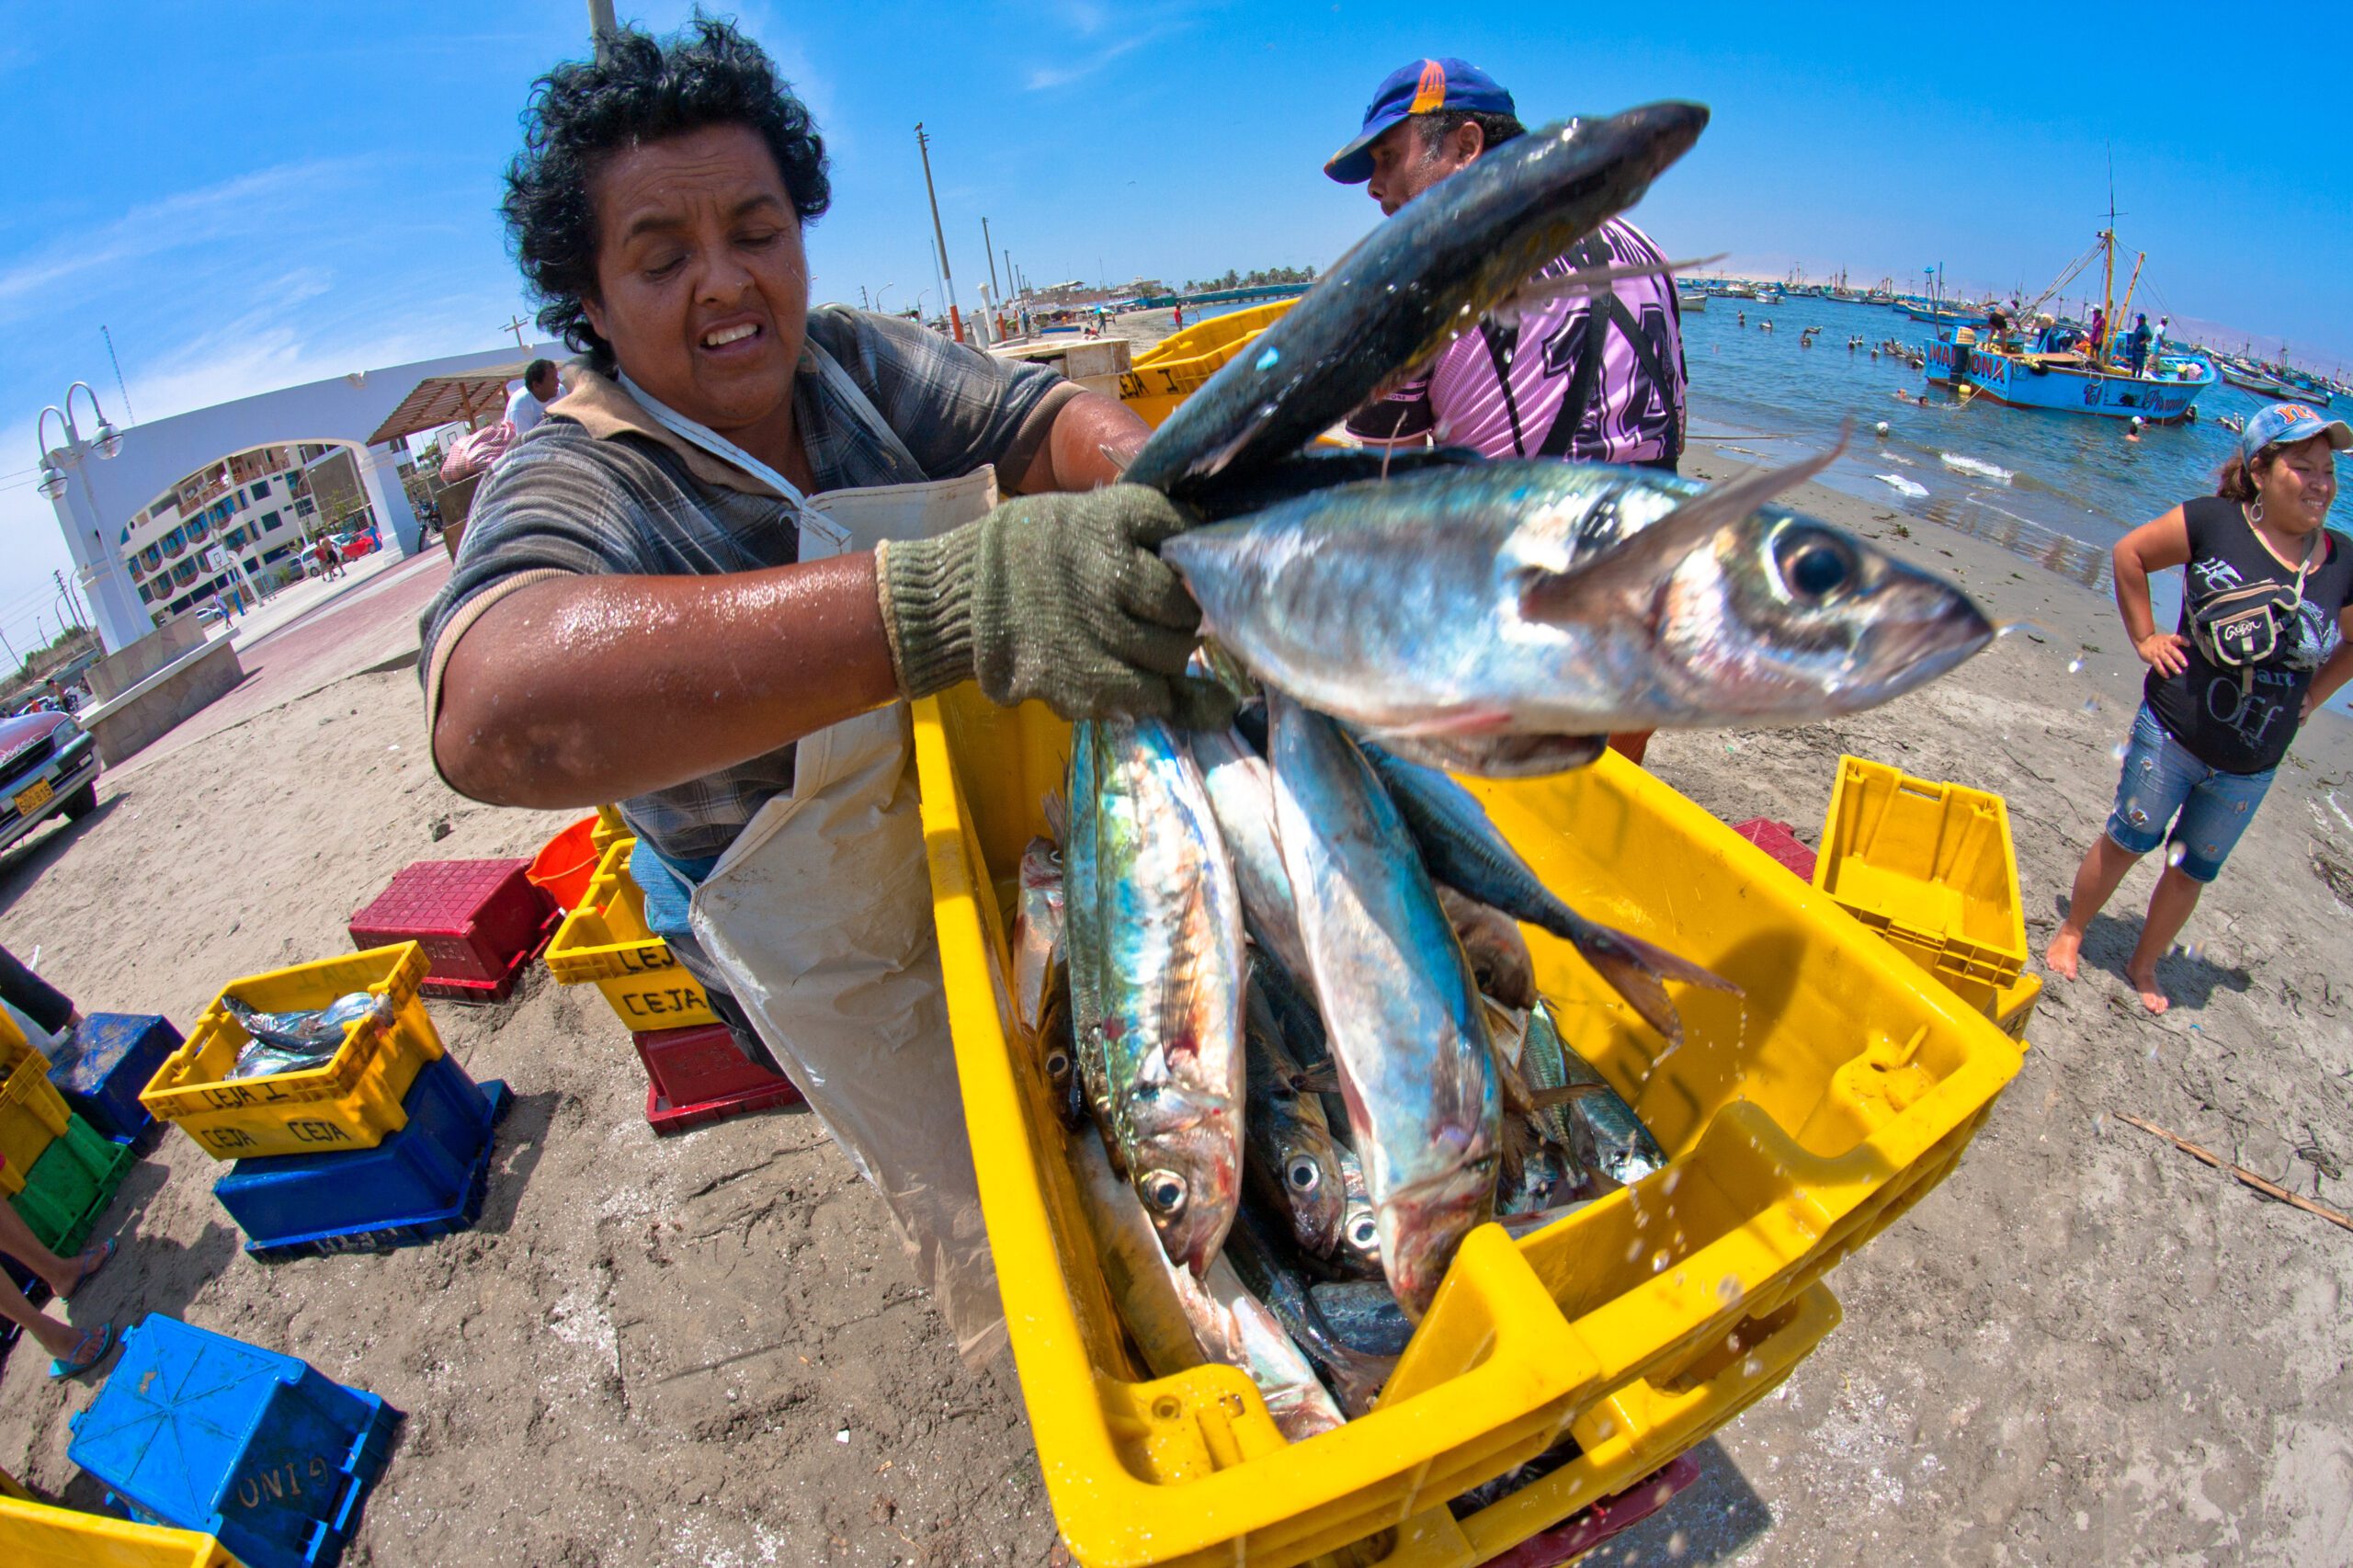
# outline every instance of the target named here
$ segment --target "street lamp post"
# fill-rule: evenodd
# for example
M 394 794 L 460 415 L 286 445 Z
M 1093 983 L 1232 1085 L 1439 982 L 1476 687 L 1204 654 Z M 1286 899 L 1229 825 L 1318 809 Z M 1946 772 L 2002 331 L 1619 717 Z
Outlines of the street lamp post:
M 106 415 L 96 392 L 87 382 L 77 381 L 69 387 L 61 406 L 43 407 L 36 422 L 40 493 L 54 504 L 77 567 L 76 577 L 87 589 L 100 633 L 113 652 L 151 631 L 120 563 L 102 534 L 104 517 L 95 493 L 88 458 L 94 453 L 100 461 L 112 459 L 121 450 L 122 434 Z M 83 394 L 95 427 L 85 438 L 74 415 L 74 393 Z M 63 445 L 51 447 L 47 432 L 51 416 L 56 416 L 63 437 Z M 73 495 L 72 470 L 82 472 L 85 495 Z

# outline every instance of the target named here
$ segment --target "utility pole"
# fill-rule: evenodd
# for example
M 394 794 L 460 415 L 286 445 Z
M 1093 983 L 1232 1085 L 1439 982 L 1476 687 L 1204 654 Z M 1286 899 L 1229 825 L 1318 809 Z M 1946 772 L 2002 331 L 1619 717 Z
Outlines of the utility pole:
M 928 139 L 920 121 L 915 127 L 923 163 L 942 278 L 943 292 L 948 304 L 952 337 L 959 343 L 964 342 L 964 335 L 953 291 L 952 278 L 945 247 L 944 233 L 938 210 L 936 194 L 927 153 Z
M 77 629 L 84 628 L 83 613 L 77 597 L 68 585 L 62 569 L 52 571 L 52 576 L 58 586 L 60 596 L 64 601 Z
M 608 53 L 608 39 L 619 31 L 612 0 L 587 0 L 592 41 L 597 58 L 601 61 Z
M 1017 295 L 1019 290 L 1010 258 L 1008 246 L 1004 253 L 1006 264 L 1006 280 L 1007 288 Z
M 984 215 L 982 221 L 983 228 L 984 250 L 991 274 L 991 292 L 1002 301 L 1003 295 L 998 283 L 995 250 L 989 230 L 988 220 Z

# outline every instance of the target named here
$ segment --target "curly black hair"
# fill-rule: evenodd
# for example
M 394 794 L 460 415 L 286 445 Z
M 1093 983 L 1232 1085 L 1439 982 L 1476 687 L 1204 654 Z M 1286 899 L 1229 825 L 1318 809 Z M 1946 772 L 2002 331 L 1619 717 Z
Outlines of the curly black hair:
M 665 40 L 632 26 L 606 36 L 599 59 L 563 63 L 536 81 L 523 120 L 524 147 L 508 166 L 501 208 L 511 249 L 540 307 L 535 321 L 608 374 L 614 363 L 610 346 L 592 328 L 581 301 L 596 286 L 597 222 L 588 184 L 601 160 L 622 148 L 715 125 L 744 125 L 760 133 L 774 156 L 800 221 L 804 224 L 826 211 L 831 195 L 824 146 L 805 107 L 779 76 L 767 53 L 728 22 L 698 15 L 687 28 Z

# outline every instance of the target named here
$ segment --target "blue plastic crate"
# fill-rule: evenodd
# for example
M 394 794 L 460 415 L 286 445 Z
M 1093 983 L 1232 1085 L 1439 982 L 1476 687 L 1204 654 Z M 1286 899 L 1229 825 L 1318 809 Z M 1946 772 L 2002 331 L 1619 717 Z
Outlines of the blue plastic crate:
M 512 1101 L 506 1085 L 495 1080 L 477 1086 L 452 1056 L 445 1055 L 422 1068 L 403 1103 L 407 1123 L 372 1149 L 250 1158 L 239 1161 L 215 1186 L 214 1194 L 248 1237 L 246 1251 L 259 1261 L 336 1252 L 391 1250 L 466 1228 L 477 1220 L 486 1189 L 494 1126 Z
M 71 1039 L 60 1045 L 48 1075 L 74 1109 L 104 1136 L 120 1142 L 131 1142 L 150 1129 L 155 1119 L 138 1097 L 165 1059 L 184 1043 L 182 1035 L 162 1016 L 93 1014 L 83 1018 Z
M 90 1408 L 73 1418 L 69 1458 L 106 1485 L 137 1519 L 213 1534 L 248 1568 L 324 1568 L 335 1562 L 356 1524 L 365 1494 L 382 1470 L 401 1415 L 378 1396 L 339 1385 L 300 1360 L 153 1313 L 124 1335 L 122 1356 Z

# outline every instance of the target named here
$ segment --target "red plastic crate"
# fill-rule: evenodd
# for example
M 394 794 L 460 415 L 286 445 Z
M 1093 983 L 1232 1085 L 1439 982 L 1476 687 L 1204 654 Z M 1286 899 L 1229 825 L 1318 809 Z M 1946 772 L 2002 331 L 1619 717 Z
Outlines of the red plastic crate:
M 650 1079 L 646 1118 L 658 1135 L 667 1135 L 752 1111 L 800 1101 L 800 1096 L 790 1080 L 748 1059 L 734 1043 L 727 1026 L 721 1024 L 670 1030 L 637 1032 L 632 1038 Z
M 410 940 L 419 943 L 430 967 L 420 989 L 428 996 L 468 1002 L 504 1001 L 522 971 L 553 934 L 563 915 L 546 892 L 528 881 L 529 859 L 419 861 L 400 871 L 382 893 L 350 918 L 349 934 L 362 950 Z
M 1764 851 L 1802 881 L 1812 883 L 1817 857 L 1815 852 L 1797 838 L 1791 824 L 1760 817 L 1735 824 L 1733 831 Z

